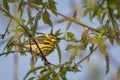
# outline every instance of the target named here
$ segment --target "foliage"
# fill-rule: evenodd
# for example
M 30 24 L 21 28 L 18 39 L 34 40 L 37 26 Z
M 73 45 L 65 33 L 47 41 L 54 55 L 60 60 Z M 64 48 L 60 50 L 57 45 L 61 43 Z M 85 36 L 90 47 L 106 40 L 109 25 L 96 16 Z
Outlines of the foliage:
M 97 18 L 101 25 L 99 26 L 95 26 L 98 28 L 94 28 L 85 24 L 83 21 L 78 18 L 77 17 L 77 11 L 74 11 L 73 17 L 69 17 L 62 14 L 57 11 L 57 5 L 55 1 L 53 0 L 45 0 L 47 1 L 39 0 L 2 0 L 2 4 L 0 6 L 0 11 L 5 15 L 2 15 L 9 19 L 9 21 L 6 30 L 4 34 L 0 34 L 0 39 L 3 39 L 8 36 L 12 34 L 11 38 L 10 38 L 6 44 L 4 51 L 8 51 L 6 52 L 7 54 L 5 55 L 8 55 L 15 50 L 16 46 L 9 46 L 14 43 L 20 44 L 27 39 L 32 38 L 35 42 L 34 38 L 38 32 L 37 31 L 38 27 L 39 29 L 38 23 L 41 21 L 49 26 L 50 26 L 51 30 L 52 31 L 48 32 L 53 34 L 57 37 L 58 41 L 56 45 L 57 50 L 58 52 L 59 64 L 57 65 L 50 63 L 42 53 L 40 49 L 39 49 L 41 53 L 44 64 L 43 66 L 37 66 L 36 68 L 35 63 L 36 63 L 38 59 L 37 60 L 36 56 L 32 55 L 31 62 L 31 68 L 27 73 L 24 78 L 24 80 L 28 80 L 26 79 L 33 80 L 67 80 L 66 74 L 69 72 L 80 72 L 81 67 L 82 66 L 78 65 L 90 57 L 92 53 L 96 51 L 96 49 L 98 49 L 105 59 L 106 63 L 106 68 L 105 70 L 107 75 L 109 72 L 109 55 L 107 51 L 108 46 L 106 42 L 111 42 L 109 43 L 114 44 L 116 41 L 118 45 L 119 43 L 120 45 L 120 36 L 119 38 L 120 33 L 119 29 L 120 15 L 120 1 L 118 0 L 82 0 L 82 7 L 84 11 L 84 16 L 88 15 L 91 21 L 95 18 Z M 59 20 L 60 24 L 64 22 L 68 22 L 66 25 L 65 30 L 67 31 L 63 32 L 62 32 L 60 27 L 56 32 L 53 32 L 54 26 L 52 18 L 51 20 L 51 15 L 55 15 L 56 17 L 61 16 L 64 18 Z M 70 56 L 68 61 L 61 63 L 62 61 L 62 55 L 60 45 L 60 41 L 62 41 L 63 40 L 69 42 L 66 48 L 67 51 L 71 51 L 71 56 Z M 80 34 L 80 39 L 78 40 L 73 32 L 69 31 L 72 25 L 72 23 L 75 23 L 84 29 L 82 30 Z M 84 51 L 88 50 L 89 48 L 90 55 L 77 62 L 75 60 L 79 51 Z M 17 5 L 16 7 L 17 9 L 17 13 L 16 11 L 14 16 L 11 10 L 11 5 Z M 21 55 L 25 55 L 26 51 L 20 47 L 19 46 L 19 51 Z M 25 12 L 27 14 L 27 18 L 24 17 Z M 33 76 L 30 76 L 31 73 L 33 73 Z M 34 15 L 33 16 L 33 11 L 35 11 Z M 58 37 L 62 35 L 64 36 L 62 37 Z M 119 69 L 118 74 L 118 76 L 120 71 Z M 119 79 L 119 77 L 116 78 Z M 72 43 L 74 42 L 75 44 Z

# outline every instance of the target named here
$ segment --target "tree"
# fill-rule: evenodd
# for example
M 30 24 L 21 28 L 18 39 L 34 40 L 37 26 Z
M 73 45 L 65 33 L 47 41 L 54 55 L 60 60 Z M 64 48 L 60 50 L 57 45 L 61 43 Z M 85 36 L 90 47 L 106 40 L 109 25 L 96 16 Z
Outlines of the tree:
M 4 40 L 5 40 L 6 37 L 10 35 L 10 39 L 6 42 L 5 51 L 6 52 L 1 53 L 0 56 L 6 55 L 7 56 L 12 53 L 18 53 L 24 56 L 28 53 L 21 47 L 15 46 L 10 46 L 13 42 L 17 44 L 19 44 L 23 42 L 25 38 L 31 39 L 38 45 L 34 39 L 35 36 L 39 34 L 44 34 L 46 33 L 38 32 L 38 29 L 41 29 L 41 26 L 39 26 L 39 23 L 43 23 L 48 25 L 50 29 L 49 34 L 54 34 L 59 40 L 56 45 L 56 47 L 58 55 L 59 63 L 57 64 L 52 64 L 54 63 L 48 61 L 46 57 L 42 54 L 41 49 L 39 49 L 40 53 L 42 56 L 41 58 L 44 65 L 40 66 L 42 65 L 35 66 L 35 64 L 38 60 L 35 56 L 32 55 L 31 61 L 30 66 L 31 64 L 31 68 L 27 73 L 24 78 L 24 80 L 28 79 L 33 80 L 63 80 L 67 80 L 67 73 L 72 72 L 79 72 L 82 70 L 82 66 L 79 64 L 81 64 L 87 60 L 90 62 L 90 58 L 92 54 L 96 52 L 97 55 L 102 54 L 102 55 L 105 59 L 106 65 L 105 63 L 106 68 L 104 69 L 106 74 L 106 76 L 109 72 L 110 62 L 108 49 L 108 45 L 107 43 L 114 45 L 115 44 L 120 44 L 120 39 L 119 35 L 120 35 L 119 27 L 120 11 L 119 0 L 90 0 L 92 1 L 86 0 L 82 0 L 81 2 L 81 6 L 74 7 L 77 5 L 73 0 L 72 4 L 74 8 L 72 11 L 73 15 L 71 16 L 67 16 L 57 10 L 57 1 L 51 0 L 45 0 L 47 1 L 41 0 L 2 0 L 2 2 L 0 6 L 0 10 L 2 14 L 2 16 L 5 16 L 8 20 L 7 27 L 4 27 L 6 31 L 5 32 L 4 34 L 0 34 L 0 38 Z M 68 60 L 64 62 L 62 62 L 62 55 L 64 55 L 61 51 L 60 41 L 64 41 L 69 42 L 68 44 L 64 50 L 70 51 L 71 54 Z M 92 22 L 92 20 L 97 19 L 97 20 L 100 24 L 94 28 L 89 25 L 87 25 L 84 21 L 80 19 L 78 15 L 87 16 L 88 16 L 90 21 Z M 61 24 L 65 22 L 67 22 L 65 27 L 64 28 L 65 31 L 62 31 L 60 26 L 58 30 L 54 31 L 55 29 L 55 25 L 53 18 L 50 17 L 55 15 L 58 19 L 59 18 L 56 22 L 56 24 Z M 81 39 L 77 39 L 77 37 L 75 33 L 69 30 L 73 26 L 72 23 L 74 23 L 78 25 L 81 30 L 82 31 L 78 34 L 80 35 L 79 38 Z M 99 70 L 96 69 L 91 76 L 91 79 L 88 80 L 93 80 L 93 75 L 96 79 L 94 77 L 94 80 L 98 79 L 100 77 L 99 74 Z M 76 59 L 80 53 L 82 51 L 83 51 L 82 55 L 85 55 L 84 52 L 89 52 L 89 54 L 84 57 L 82 57 L 82 59 L 78 61 Z M 120 70 L 118 69 L 116 80 L 120 80 L 119 74 Z M 83 14 L 79 13 L 79 9 L 81 9 L 82 7 Z M 31 76 L 30 75 L 31 73 L 35 74 Z M 33 60 L 34 56 L 35 58 L 37 60 Z

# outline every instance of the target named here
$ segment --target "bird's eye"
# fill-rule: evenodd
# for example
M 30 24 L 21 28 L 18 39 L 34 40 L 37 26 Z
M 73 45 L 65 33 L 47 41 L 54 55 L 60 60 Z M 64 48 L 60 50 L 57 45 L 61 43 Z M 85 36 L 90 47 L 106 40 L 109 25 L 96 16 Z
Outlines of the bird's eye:
M 55 38 L 53 36 L 50 38 Z

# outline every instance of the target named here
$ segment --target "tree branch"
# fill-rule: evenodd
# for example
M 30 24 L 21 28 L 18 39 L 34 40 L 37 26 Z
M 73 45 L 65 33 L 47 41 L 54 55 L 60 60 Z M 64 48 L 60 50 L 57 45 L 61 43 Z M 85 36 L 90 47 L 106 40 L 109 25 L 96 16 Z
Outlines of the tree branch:
M 93 50 L 93 51 L 91 51 L 88 55 L 78 62 L 77 61 L 77 65 L 81 63 L 90 57 L 90 56 L 94 53 L 94 50 L 95 52 L 98 47 L 97 45 Z
M 81 27 L 85 27 L 91 30 L 99 33 L 99 31 L 87 25 L 80 22 L 81 21 L 76 20 L 76 18 L 71 18 L 64 15 L 59 12 L 55 11 L 57 10 L 51 10 L 53 11 L 59 15 L 60 16 L 64 17 L 66 20 L 71 21 L 77 24 L 83 26 Z

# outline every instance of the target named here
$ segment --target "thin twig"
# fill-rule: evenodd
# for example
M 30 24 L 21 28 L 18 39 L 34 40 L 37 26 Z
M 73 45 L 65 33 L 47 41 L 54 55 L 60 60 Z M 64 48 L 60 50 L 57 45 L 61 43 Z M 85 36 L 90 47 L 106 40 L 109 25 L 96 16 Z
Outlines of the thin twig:
M 97 45 L 93 50 L 93 51 L 91 51 L 88 55 L 78 62 L 77 61 L 77 65 L 81 63 L 90 57 L 90 56 L 94 53 L 94 50 L 95 52 L 98 47 Z
M 11 23 L 12 19 L 10 18 L 9 22 L 5 31 L 5 32 L 3 36 L 3 40 L 8 31 L 10 23 Z
M 0 56 L 6 55 L 13 52 L 12 50 L 11 52 L 9 52 L 1 53 Z
M 81 42 L 82 40 L 70 39 L 60 38 L 56 38 L 59 40 L 64 40 L 68 42 Z
M 10 52 L 5 52 L 0 54 L 0 56 L 7 55 L 11 53 L 22 52 L 20 53 L 25 52 L 31 52 L 29 51 L 8 51 Z

